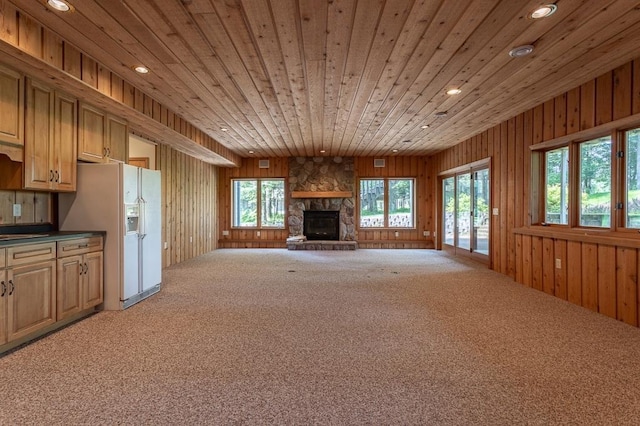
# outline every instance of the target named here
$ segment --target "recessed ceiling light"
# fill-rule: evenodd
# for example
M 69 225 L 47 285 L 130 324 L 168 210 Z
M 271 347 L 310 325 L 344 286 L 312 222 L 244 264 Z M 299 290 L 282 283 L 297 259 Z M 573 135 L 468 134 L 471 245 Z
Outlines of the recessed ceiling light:
M 254 154 L 254 151 L 253 150 L 249 150 L 248 153 L 250 154 Z
M 393 149 L 392 151 L 393 153 L 397 153 L 398 151 L 398 149 Z
M 228 128 L 223 127 L 222 126 L 221 131 L 226 132 L 228 132 Z
M 423 125 L 422 124 L 421 129 L 427 129 L 431 126 L 427 125 Z
M 68 12 L 72 10 L 72 8 L 67 2 L 60 0 L 47 0 L 47 5 L 48 5 L 52 8 L 58 11 L 64 12 Z
M 451 89 L 446 92 L 449 95 L 456 95 L 461 93 L 461 90 L 456 88 L 452 89 Z
M 532 53 L 534 49 L 534 45 L 524 45 L 513 48 L 509 52 L 509 56 L 510 56 L 514 58 L 518 58 L 526 56 Z
M 326 151 L 323 149 L 318 152 L 322 153 L 325 153 Z
M 557 6 L 554 4 L 546 4 L 541 6 L 540 6 L 533 11 L 529 16 L 532 19 L 539 19 L 547 17 L 553 14 L 557 10 Z
M 141 65 L 137 65 L 139 66 L 134 66 L 133 70 L 140 74 L 147 74 L 151 71 L 146 67 Z
M 437 117 L 446 117 L 448 113 L 446 112 L 448 111 L 440 111 L 433 114 Z

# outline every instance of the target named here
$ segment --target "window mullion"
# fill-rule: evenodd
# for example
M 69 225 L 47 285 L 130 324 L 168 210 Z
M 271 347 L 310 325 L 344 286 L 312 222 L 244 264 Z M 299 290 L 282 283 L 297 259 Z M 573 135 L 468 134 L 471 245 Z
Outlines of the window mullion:
M 389 181 L 386 177 L 383 180 L 383 199 L 384 225 L 385 229 L 390 227 L 389 220 L 389 207 L 388 203 Z
M 570 187 L 569 208 L 569 227 L 575 227 L 579 225 L 580 203 L 581 192 L 580 179 L 580 152 L 578 143 L 569 143 L 569 183 Z
M 623 141 L 621 136 L 617 131 L 613 131 L 611 135 L 611 145 L 612 167 L 611 174 L 612 178 L 611 187 L 611 207 L 613 211 L 611 213 L 612 217 L 610 225 L 611 229 L 615 231 L 625 226 L 624 222 L 625 202 L 623 195 L 625 187 L 623 176 L 625 175 L 624 154 L 622 157 L 618 156 L 618 152 L 624 153 Z M 619 204 L 623 205 L 619 209 Z
M 258 228 L 261 228 L 262 202 L 262 192 L 261 188 L 262 184 L 261 179 L 256 179 L 256 223 Z

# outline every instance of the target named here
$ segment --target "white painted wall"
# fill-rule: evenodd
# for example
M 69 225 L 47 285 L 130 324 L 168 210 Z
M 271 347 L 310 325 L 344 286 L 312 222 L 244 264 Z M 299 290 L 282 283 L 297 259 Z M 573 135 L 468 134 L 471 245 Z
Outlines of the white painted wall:
M 146 139 L 144 139 L 133 134 L 129 134 L 129 157 L 149 157 L 149 167 L 152 171 L 156 169 L 156 144 Z

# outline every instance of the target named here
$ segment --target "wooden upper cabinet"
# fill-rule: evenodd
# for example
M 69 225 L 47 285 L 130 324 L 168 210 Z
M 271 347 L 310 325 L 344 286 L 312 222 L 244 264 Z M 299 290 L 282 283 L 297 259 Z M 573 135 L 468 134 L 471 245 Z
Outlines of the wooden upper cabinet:
M 26 121 L 26 132 L 24 167 L 24 185 L 25 189 L 42 190 L 49 190 L 55 177 L 51 162 L 51 152 L 53 145 L 53 137 L 54 93 L 53 89 L 28 78 L 26 96 L 27 100 Z
M 122 162 L 126 161 L 128 141 L 128 126 L 127 122 L 117 117 L 110 115 L 99 109 L 89 105 L 80 103 L 78 145 L 78 159 L 89 162 L 108 162 L 113 161 Z
M 4 142 L 13 145 L 24 146 L 24 82 L 22 74 L 7 68 L 0 66 L 0 118 L 0 142 Z
M 129 131 L 127 122 L 115 116 L 109 115 L 107 118 L 107 134 L 105 147 L 107 156 L 110 160 L 120 162 L 126 162 L 127 158 L 128 137 Z
M 104 112 L 88 104 L 80 103 L 79 108 L 78 150 L 78 159 L 89 162 L 103 162 L 106 155 L 105 147 L 106 125 L 106 116 Z
M 69 95 L 57 92 L 43 84 L 29 79 L 27 83 L 27 94 L 26 131 L 24 169 L 24 188 L 36 190 L 67 191 L 74 191 L 76 186 L 77 134 L 76 130 L 77 114 L 77 100 Z
M 75 191 L 76 186 L 77 164 L 77 119 L 78 115 L 77 102 L 75 98 L 68 95 L 56 92 L 55 97 L 55 108 L 54 131 L 53 168 L 55 172 L 55 186 L 58 191 Z

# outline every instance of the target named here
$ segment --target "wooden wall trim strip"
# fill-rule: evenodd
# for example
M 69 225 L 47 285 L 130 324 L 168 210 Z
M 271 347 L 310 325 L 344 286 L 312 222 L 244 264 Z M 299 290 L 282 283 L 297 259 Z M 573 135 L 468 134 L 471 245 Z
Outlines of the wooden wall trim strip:
M 609 134 L 615 130 L 636 127 L 640 125 L 640 114 L 634 114 L 634 115 L 599 125 L 592 128 L 576 132 L 572 134 L 556 138 L 534 145 L 528 146 L 531 151 L 537 150 L 550 149 L 565 145 L 572 141 L 583 141 Z

